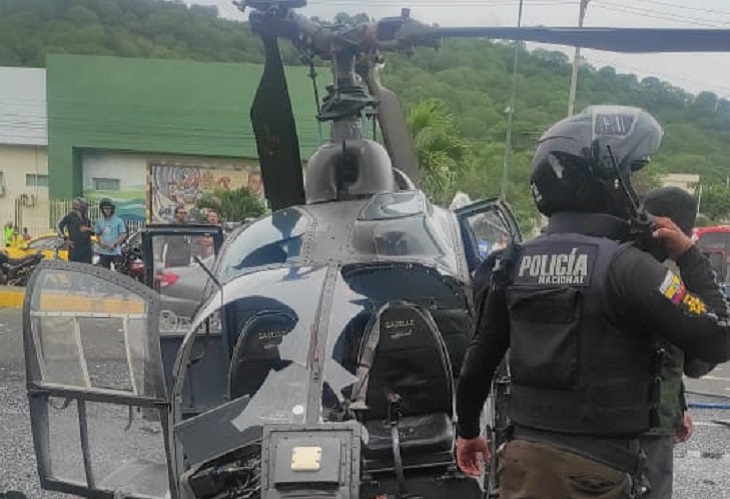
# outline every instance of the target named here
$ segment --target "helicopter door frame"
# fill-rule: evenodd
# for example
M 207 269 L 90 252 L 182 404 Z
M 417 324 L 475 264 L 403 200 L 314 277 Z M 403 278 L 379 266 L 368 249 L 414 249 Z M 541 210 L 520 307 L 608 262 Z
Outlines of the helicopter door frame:
M 507 231 L 513 242 L 521 242 L 523 238 L 518 224 L 511 208 L 506 202 L 498 198 L 492 198 L 472 203 L 454 210 L 458 222 L 469 272 L 473 273 L 478 265 L 483 261 L 485 255 L 482 255 L 479 246 L 479 242 L 471 221 L 482 215 L 493 213 L 501 223 L 503 229 Z
M 38 473 L 42 489 L 98 499 L 115 499 L 121 492 L 129 499 L 156 499 L 160 496 L 144 490 L 146 484 L 158 491 L 165 486 L 170 498 L 178 498 L 176 474 L 171 451 L 170 403 L 163 380 L 162 363 L 157 329 L 159 305 L 156 295 L 144 285 L 115 271 L 91 265 L 61 261 L 46 261 L 40 263 L 29 280 L 22 313 L 22 322 L 27 394 Z M 146 453 L 137 454 L 136 446 L 125 449 L 132 453 L 113 470 L 97 451 L 105 446 L 107 433 L 97 431 L 124 427 L 117 440 L 133 440 L 140 428 L 130 430 L 135 420 L 159 421 L 160 429 L 150 440 L 156 439 L 158 456 L 164 451 L 164 462 L 151 460 Z M 120 371 L 111 376 L 103 368 L 104 361 L 115 362 Z M 115 351 L 115 333 L 110 324 L 122 327 L 116 333 L 125 345 Z M 116 410 L 129 416 L 111 418 Z M 158 478 L 147 481 L 141 476 Z M 102 380 L 100 376 L 114 378 Z
M 175 297 L 168 303 L 166 299 L 167 293 L 159 287 L 160 282 L 157 278 L 157 272 L 165 268 L 164 258 L 159 253 L 162 248 L 154 243 L 155 239 L 187 237 L 191 240 L 208 235 L 212 236 L 215 259 L 219 257 L 224 241 L 224 232 L 222 227 L 218 225 L 187 224 L 148 224 L 142 231 L 142 251 L 145 264 L 144 284 L 159 293 L 160 307 L 160 324 L 156 325 L 159 335 L 165 383 L 168 393 L 172 393 L 174 385 L 174 363 L 190 324 L 185 322 L 192 319 L 195 314 L 191 313 L 189 317 L 183 317 L 177 307 L 182 306 L 179 300 L 175 306 Z M 184 419 L 195 416 L 220 405 L 226 401 L 228 369 L 220 370 L 221 365 L 227 366 L 229 362 L 230 346 L 223 332 L 224 318 L 220 315 L 216 324 L 208 324 L 205 334 L 196 336 L 194 348 L 196 361 L 189 367 L 190 373 L 186 380 L 181 405 Z M 206 272 L 204 285 L 196 299 L 199 300 L 194 310 L 189 311 L 195 312 L 204 298 L 205 291 L 210 283 Z M 166 319 L 170 316 L 174 317 L 173 323 L 178 324 L 173 328 L 166 327 L 172 325 Z M 194 266 L 193 251 L 189 255 L 188 263 Z M 214 271 L 215 263 L 211 263 L 207 270 Z M 162 324 L 166 325 L 164 332 Z M 154 254 L 157 247 L 158 254 Z
M 213 238 L 214 248 L 216 259 L 219 254 L 224 241 L 224 232 L 221 226 L 216 225 L 194 224 L 147 224 L 141 231 L 143 257 L 145 262 L 145 266 L 144 283 L 149 287 L 154 289 L 154 261 L 150 261 L 150 256 L 154 256 L 152 239 L 156 237 L 175 236 L 203 236 L 209 233 Z

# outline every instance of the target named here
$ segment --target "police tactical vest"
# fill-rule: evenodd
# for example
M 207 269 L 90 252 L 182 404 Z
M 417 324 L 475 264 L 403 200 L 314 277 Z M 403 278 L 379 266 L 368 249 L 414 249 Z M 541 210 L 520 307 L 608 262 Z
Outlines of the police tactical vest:
M 614 255 L 627 247 L 606 238 L 560 233 L 541 236 L 523 245 L 511 271 L 512 279 L 506 290 L 511 324 L 510 363 L 512 387 L 509 403 L 511 420 L 516 424 L 551 431 L 598 436 L 636 436 L 655 424 L 658 399 L 655 351 L 647 334 L 618 325 L 618 319 L 608 308 L 606 292 L 607 271 Z

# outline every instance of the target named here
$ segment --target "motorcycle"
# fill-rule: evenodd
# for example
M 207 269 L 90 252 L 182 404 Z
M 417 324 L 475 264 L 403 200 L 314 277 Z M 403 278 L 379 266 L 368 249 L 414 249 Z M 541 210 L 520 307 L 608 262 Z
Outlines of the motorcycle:
M 34 254 L 15 260 L 10 258 L 7 263 L 0 265 L 0 284 L 8 286 L 25 286 L 31 273 L 35 268 L 45 257 L 41 254 Z
M 144 278 L 144 269 L 145 267 L 142 252 L 140 248 L 136 246 L 124 246 L 120 257 L 115 265 L 115 270 L 140 282 L 143 282 Z

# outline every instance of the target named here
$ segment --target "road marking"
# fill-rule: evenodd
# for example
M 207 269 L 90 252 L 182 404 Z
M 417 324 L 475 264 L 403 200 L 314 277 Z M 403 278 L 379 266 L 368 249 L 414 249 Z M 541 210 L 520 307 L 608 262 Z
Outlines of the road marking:
M 707 375 L 705 376 L 703 376 L 702 379 L 713 380 L 726 381 L 730 381 L 730 378 L 721 377 L 717 376 Z
M 710 427 L 728 429 L 730 428 L 726 425 L 708 421 L 693 421 L 693 426 L 698 427 Z
M 0 308 L 22 308 L 24 299 L 25 292 L 24 288 L 0 287 Z
M 726 460 L 730 460 L 730 454 L 726 453 L 712 452 L 707 452 L 696 450 L 687 450 L 684 457 L 687 458 L 701 459 Z

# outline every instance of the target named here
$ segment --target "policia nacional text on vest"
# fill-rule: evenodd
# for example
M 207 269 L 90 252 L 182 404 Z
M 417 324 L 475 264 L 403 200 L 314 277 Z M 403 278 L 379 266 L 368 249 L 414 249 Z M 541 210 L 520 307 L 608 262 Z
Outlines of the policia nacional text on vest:
M 652 340 L 623 321 L 610 310 L 606 298 L 606 278 L 611 259 L 625 246 L 612 240 L 573 234 L 552 233 L 541 236 L 522 245 L 515 255 L 507 296 L 511 319 L 510 361 L 511 375 L 510 417 L 515 425 L 567 434 L 609 438 L 635 437 L 657 423 L 657 410 L 659 401 L 658 354 Z

